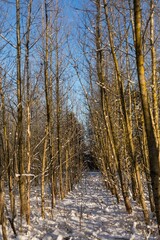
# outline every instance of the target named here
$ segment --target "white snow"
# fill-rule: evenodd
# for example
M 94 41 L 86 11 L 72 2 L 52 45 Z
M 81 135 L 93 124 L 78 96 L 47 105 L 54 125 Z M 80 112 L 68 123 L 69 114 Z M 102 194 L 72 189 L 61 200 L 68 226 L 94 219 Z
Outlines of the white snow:
M 129 240 L 133 239 L 138 240 L 149 239 L 151 240 L 158 239 L 156 226 L 153 220 L 150 226 L 146 226 L 143 220 L 143 214 L 141 208 L 133 203 L 134 207 L 132 215 L 127 214 L 122 200 L 120 204 L 116 203 L 115 197 L 111 195 L 110 191 L 107 191 L 102 181 L 100 173 L 91 173 L 85 173 L 82 180 L 79 185 L 76 185 L 73 191 L 69 193 L 63 201 L 59 201 L 54 209 L 50 208 L 51 197 L 47 191 L 46 196 L 46 217 L 43 221 L 41 217 L 40 198 L 40 190 L 36 190 L 32 191 L 31 204 L 31 226 L 24 225 L 22 233 L 15 237 L 8 223 L 8 231 L 9 239 L 24 240 L 84 240 Z M 19 228 L 20 220 L 17 216 L 14 223 L 18 233 L 19 233 Z M 2 234 L 0 228 L 0 239 L 2 239 Z

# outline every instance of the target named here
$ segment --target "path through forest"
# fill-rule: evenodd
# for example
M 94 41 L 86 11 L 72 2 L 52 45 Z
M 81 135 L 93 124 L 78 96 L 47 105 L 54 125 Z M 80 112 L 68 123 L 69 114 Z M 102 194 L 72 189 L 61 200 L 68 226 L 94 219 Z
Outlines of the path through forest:
M 24 226 L 25 234 L 19 235 L 16 239 L 26 240 L 30 239 L 35 240 L 41 239 L 42 240 L 60 240 L 64 239 L 81 240 L 85 240 L 89 239 L 93 240 L 136 239 L 134 240 L 153 239 L 157 239 L 155 227 L 153 223 L 151 227 L 153 232 L 154 233 L 150 234 L 150 228 L 147 229 L 142 220 L 143 219 L 143 215 L 139 207 L 135 206 L 132 215 L 127 215 L 122 201 L 118 206 L 115 199 L 110 192 L 106 190 L 102 182 L 101 175 L 98 173 L 90 173 L 85 173 L 82 180 L 79 185 L 75 186 L 74 190 L 68 194 L 68 195 L 64 200 L 59 202 L 52 212 L 51 211 L 49 205 L 50 203 L 48 198 L 46 212 L 46 216 L 45 220 L 41 219 L 40 214 L 40 198 L 36 196 L 36 191 L 32 198 L 32 212 L 31 227 Z M 14 237 L 9 229 L 10 235 L 10 239 L 14 239 Z

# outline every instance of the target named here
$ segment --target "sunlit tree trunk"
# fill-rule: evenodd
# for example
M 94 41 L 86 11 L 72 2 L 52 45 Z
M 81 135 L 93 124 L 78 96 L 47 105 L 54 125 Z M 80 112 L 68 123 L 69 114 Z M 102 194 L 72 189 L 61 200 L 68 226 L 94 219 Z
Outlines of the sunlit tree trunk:
M 44 0 L 44 5 L 45 11 L 44 9 L 45 19 L 45 30 L 46 28 L 45 37 L 45 51 L 44 68 L 44 72 L 45 90 L 46 110 L 47 118 L 46 127 L 45 132 L 46 130 L 46 135 L 45 137 L 43 153 L 42 164 L 42 168 L 41 187 L 41 214 L 42 218 L 45 218 L 45 173 L 47 165 L 47 146 L 48 142 L 51 143 L 47 140 L 49 139 L 50 119 L 50 113 L 49 94 L 49 68 L 48 70 L 49 64 L 49 46 L 48 48 L 49 41 L 48 43 L 49 39 L 48 33 L 49 35 L 49 30 L 48 13 L 47 4 L 46 0 Z M 51 149 L 50 146 L 50 145 L 49 145 L 49 149 Z
M 144 118 L 142 115 L 142 125 L 143 137 L 142 135 L 143 139 L 143 155 L 145 172 L 147 183 L 148 190 L 150 203 L 151 211 L 154 212 L 155 210 L 153 195 L 151 184 L 150 169 L 148 156 L 148 152 L 147 141 L 145 127 L 144 122 Z
M 46 126 L 45 133 L 46 133 L 44 143 L 43 155 L 42 160 L 42 164 L 41 179 L 41 214 L 42 218 L 45 218 L 45 181 L 46 165 L 47 150 L 48 136 L 48 126 Z
M 156 56 L 155 41 L 154 34 L 155 36 L 154 25 L 154 6 L 155 8 L 154 0 L 151 0 L 150 5 L 151 16 L 150 25 L 150 36 L 151 50 L 152 68 L 152 90 L 153 114 L 153 120 L 155 132 L 156 139 L 158 151 L 159 153 L 159 165 L 160 163 L 160 129 L 159 114 L 158 99 L 158 89 L 157 85 L 158 81 L 157 74 L 157 61 Z M 159 210 L 160 212 L 160 209 Z
M 98 26 L 97 31 L 97 59 L 99 66 L 98 64 L 97 70 L 101 87 L 101 101 L 104 118 L 105 124 L 106 122 L 106 127 L 108 132 L 108 136 L 110 143 L 112 152 L 115 162 L 111 168 L 113 169 L 114 167 L 114 173 L 111 171 L 112 176 L 116 173 L 117 169 L 120 179 L 121 187 L 125 205 L 126 206 L 126 210 L 130 213 L 132 212 L 132 209 L 131 204 L 129 198 L 129 194 L 127 188 L 126 182 L 122 174 L 122 170 L 121 172 L 122 166 L 121 161 L 117 153 L 116 147 L 115 146 L 114 135 L 113 137 L 112 127 L 108 105 L 107 95 L 105 93 L 105 86 L 104 65 L 104 61 L 103 54 L 101 48 L 101 42 L 100 29 Z M 100 8 L 100 1 L 97 1 L 97 4 L 98 8 Z M 101 21 L 100 20 L 99 16 L 97 20 L 97 23 Z M 100 11 L 99 9 L 97 10 Z M 111 163 L 110 161 L 110 163 L 109 166 Z
M 108 133 L 109 138 L 113 148 L 113 142 L 111 142 L 112 134 L 111 128 L 110 125 L 110 119 L 109 112 L 106 111 L 107 105 L 109 103 L 106 103 L 107 97 L 105 94 L 105 84 L 104 63 L 104 58 L 102 49 L 102 44 L 101 27 L 100 23 L 101 17 L 101 10 L 100 1 L 98 0 L 96 2 L 97 11 L 96 22 L 96 40 L 97 56 L 97 60 L 96 58 L 97 64 L 97 70 L 98 80 L 100 84 L 101 103 L 102 110 L 104 119 Z M 113 163 L 113 168 L 112 168 L 114 176 L 114 184 L 116 184 L 116 180 L 115 176 L 117 167 L 118 166 L 117 159 L 115 159 L 115 163 Z M 103 156 L 103 161 L 104 161 L 104 157 Z M 103 167 L 104 165 L 104 163 L 103 162 Z M 106 171 L 105 169 L 104 171 Z M 105 174 L 106 176 L 106 173 Z
M 6 166 L 5 162 L 5 158 L 3 157 L 2 156 L 2 147 L 3 141 L 2 132 L 4 132 L 4 126 L 2 127 L 1 125 L 0 130 L 0 224 L 2 227 L 2 231 L 3 239 L 5 240 L 9 239 L 7 238 L 6 221 L 5 214 L 4 209 L 5 211 L 4 188 L 4 166 Z M 0 95 L 1 99 L 0 112 L 2 115 L 2 120 L 4 117 L 4 97 L 2 87 L 2 78 L 0 75 Z M 3 156 L 5 156 L 7 154 L 6 150 L 7 150 L 5 145 L 3 152 Z M 3 140 L 6 141 L 6 140 L 7 139 Z M 7 164 L 8 166 L 8 161 Z M 10 200 L 11 202 L 11 197 Z M 1 72 L 0 74 L 1 76 Z M 10 203 L 12 204 L 12 202 Z M 10 206 L 12 207 L 12 205 Z
M 117 82 L 117 86 L 119 93 L 122 112 L 125 130 L 125 134 L 127 137 L 129 144 L 128 149 L 129 147 L 129 152 L 133 161 L 133 163 L 131 164 L 135 165 L 133 157 L 133 151 L 132 136 L 131 129 L 129 125 L 129 121 L 128 116 L 126 110 L 126 106 L 124 98 L 124 89 L 122 80 L 120 74 L 118 63 L 116 55 L 114 48 L 113 37 L 111 31 L 111 26 L 108 14 L 107 2 L 106 3 L 106 0 L 103 1 L 104 5 L 106 20 L 108 28 L 110 45 L 113 59 L 117 76 L 116 78 Z M 137 191 L 137 185 L 135 169 L 134 170 L 131 175 L 132 179 L 132 185 L 133 195 L 133 199 L 136 199 Z
M 52 208 L 55 206 L 56 202 L 56 196 L 55 171 L 56 160 L 54 156 L 54 126 L 53 128 L 54 123 L 54 119 L 53 112 L 54 108 L 53 103 L 53 96 L 52 98 L 53 92 L 53 68 L 52 70 L 53 66 L 53 55 L 52 57 L 53 48 L 52 44 L 51 39 L 52 32 L 51 23 L 49 24 L 50 28 L 49 31 L 50 35 L 49 37 L 50 41 L 49 48 L 49 57 L 50 61 L 49 66 L 50 71 L 49 82 L 49 87 L 48 91 L 49 99 L 49 114 L 50 116 L 48 120 L 49 120 L 49 152 L 51 167 L 51 196 L 52 194 L 51 204 Z M 51 18 L 50 16 L 50 20 L 51 22 Z
M 150 5 L 151 16 L 150 25 L 150 36 L 151 50 L 152 68 L 152 92 L 153 110 L 153 118 L 155 129 L 155 133 L 157 141 L 157 147 L 160 143 L 159 136 L 159 113 L 158 104 L 157 87 L 157 83 L 158 79 L 157 78 L 156 55 L 155 43 L 154 32 L 154 0 L 151 0 Z
M 15 205 L 15 198 L 13 192 L 13 177 L 11 172 L 12 168 L 12 165 L 10 161 L 10 153 L 9 142 L 8 135 L 7 122 L 6 109 L 5 104 L 5 100 L 3 91 L 2 86 L 2 77 L 0 77 L 0 90 L 1 102 L 2 120 L 3 132 L 4 144 L 4 161 L 7 165 L 8 180 L 9 188 L 10 206 L 11 210 L 12 220 L 14 219 L 16 214 Z
M 5 209 L 4 196 L 4 183 L 2 177 L 3 179 L 2 166 L 1 166 L 0 166 L 0 221 L 0 225 L 2 225 L 2 232 L 3 240 L 7 240 L 8 239 L 7 236 L 6 221 L 4 210 Z M 1 165 L 1 163 L 0 161 L 0 165 Z
M 65 194 L 67 194 L 68 193 L 70 189 L 69 185 L 70 179 L 69 181 L 70 177 L 70 161 L 69 156 L 70 158 L 70 152 L 69 154 L 70 150 L 69 141 L 70 134 L 69 127 L 70 129 L 69 122 L 68 109 L 66 109 L 66 126 L 67 124 L 66 129 L 67 127 L 66 134 L 67 140 L 65 153 L 65 157 L 66 165 L 65 163 L 66 171 L 65 187 Z
M 124 89 L 123 82 L 121 76 L 121 74 L 119 68 L 117 57 L 115 52 L 113 38 L 111 28 L 110 20 L 109 20 L 107 4 L 106 0 L 103 0 L 104 4 L 106 20 L 108 28 L 109 35 L 109 39 L 111 50 L 117 76 L 117 84 L 120 98 L 122 113 L 124 123 L 126 138 L 126 142 L 128 138 L 128 151 L 130 156 L 132 160 L 132 163 L 134 167 L 135 174 L 132 179 L 133 188 L 133 192 L 135 195 L 136 189 L 138 189 L 140 201 L 142 206 L 145 220 L 148 225 L 149 222 L 149 216 L 147 206 L 145 200 L 144 192 L 142 182 L 140 177 L 140 173 L 139 166 L 137 162 L 137 158 L 135 152 L 134 143 L 133 145 L 132 131 L 129 120 L 128 114 L 126 109 L 126 105 L 124 95 Z M 137 185 L 139 186 L 136 186 L 136 179 L 137 181 Z
M 27 110 L 27 175 L 28 173 L 27 180 L 27 211 L 26 216 L 27 224 L 30 224 L 30 184 L 31 178 L 30 180 L 31 166 L 31 113 L 30 106 L 31 102 L 30 97 L 30 76 L 29 57 L 29 53 L 30 35 L 31 15 L 32 5 L 32 0 L 30 0 L 28 7 L 28 15 L 27 24 L 26 43 L 26 48 L 25 65 L 25 69 L 27 89 L 27 104 L 26 102 L 27 108 L 26 106 Z
M 158 148 L 156 143 L 156 139 L 152 122 L 148 98 L 148 92 L 145 79 L 144 64 L 143 49 L 142 45 L 141 28 L 141 1 L 139 0 L 134 0 L 134 11 L 135 27 L 135 31 L 136 45 L 135 43 L 136 50 L 136 54 L 137 68 L 139 85 L 140 89 L 142 106 L 143 110 L 145 127 L 146 131 L 147 139 L 147 143 L 149 152 L 150 172 L 152 184 L 153 192 L 154 196 L 155 208 L 157 219 L 158 226 L 160 227 L 160 183 L 159 179 L 160 175 L 160 168 L 159 164 Z

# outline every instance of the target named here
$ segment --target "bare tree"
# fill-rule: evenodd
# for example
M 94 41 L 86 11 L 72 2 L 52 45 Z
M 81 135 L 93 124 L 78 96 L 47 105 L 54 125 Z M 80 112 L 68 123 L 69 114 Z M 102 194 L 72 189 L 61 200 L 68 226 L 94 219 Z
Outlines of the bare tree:
M 160 188 L 159 175 L 160 177 L 159 156 L 158 147 L 157 147 L 155 134 L 150 112 L 150 109 L 148 96 L 148 92 L 146 84 L 144 66 L 144 62 L 143 49 L 141 31 L 141 1 L 139 0 L 134 0 L 134 9 L 135 31 L 135 38 L 136 56 L 137 66 L 138 78 L 141 96 L 142 105 L 144 117 L 144 122 L 146 131 L 147 139 L 147 143 L 149 152 L 150 172 L 152 183 L 153 192 L 154 196 L 155 208 L 157 219 L 158 226 L 160 226 L 160 200 L 159 202 L 160 196 Z
M 17 159 L 18 163 L 19 177 L 19 181 L 20 201 L 20 207 L 21 217 L 25 217 L 26 213 L 26 203 L 25 199 L 26 195 L 25 188 L 26 182 L 25 184 L 24 168 L 24 164 L 23 145 L 23 116 L 22 97 L 22 87 L 21 68 L 21 41 L 20 24 L 21 20 L 20 19 L 20 1 L 18 0 L 16 0 L 16 27 L 17 47 L 17 114 L 18 116 L 17 127 L 18 141 L 17 139 L 18 148 Z

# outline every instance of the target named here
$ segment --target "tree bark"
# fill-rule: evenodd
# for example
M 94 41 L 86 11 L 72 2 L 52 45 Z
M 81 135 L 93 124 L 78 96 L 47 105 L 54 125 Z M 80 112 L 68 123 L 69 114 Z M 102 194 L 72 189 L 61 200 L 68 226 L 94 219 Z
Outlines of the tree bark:
M 31 16 L 32 4 L 32 0 L 30 0 L 28 7 L 28 15 L 27 24 L 26 43 L 26 48 L 25 65 L 25 69 L 27 84 L 27 175 L 28 173 L 27 180 L 27 209 L 26 218 L 27 224 L 30 224 L 30 182 L 31 164 L 31 118 L 30 101 L 30 77 L 29 70 L 30 72 L 29 63 L 29 53 L 30 35 Z
M 153 114 L 153 118 L 155 133 L 156 138 L 157 142 L 157 146 L 159 146 L 160 145 L 159 128 L 159 111 L 158 107 L 157 86 L 157 75 L 156 58 L 155 40 L 154 37 L 154 0 L 151 0 L 150 5 L 151 16 L 150 25 L 150 38 L 151 50 L 152 68 L 152 90 Z
M 139 166 L 137 162 L 133 140 L 132 136 L 132 132 L 130 124 L 128 115 L 126 109 L 126 105 L 124 95 L 124 88 L 123 83 L 120 72 L 118 62 L 115 51 L 114 46 L 113 38 L 112 34 L 110 21 L 109 21 L 107 4 L 106 0 L 103 0 L 104 4 L 105 13 L 107 25 L 108 26 L 109 38 L 110 45 L 114 63 L 115 64 L 115 68 L 117 75 L 117 85 L 118 87 L 121 104 L 122 113 L 124 124 L 125 133 L 126 137 L 126 143 L 128 138 L 128 151 L 131 158 L 135 173 L 133 176 L 132 181 L 133 179 L 133 186 L 134 186 L 133 190 L 134 195 L 136 193 L 136 189 L 138 189 L 139 195 L 140 200 L 144 215 L 145 220 L 148 225 L 149 221 L 149 216 L 145 200 L 143 187 L 142 182 L 140 177 L 140 173 Z M 136 186 L 136 179 L 137 181 L 137 185 L 139 186 Z
M 60 196 L 62 200 L 64 197 L 63 180 L 63 169 L 61 153 L 61 149 L 60 132 L 60 88 L 59 83 L 60 85 L 59 72 L 59 51 L 58 34 L 58 30 L 59 32 L 58 25 L 58 5 L 58 0 L 56 0 L 56 9 L 57 13 L 56 20 L 56 28 L 55 32 L 56 36 L 56 108 L 57 132 L 57 158 L 59 166 L 59 186 Z
M 100 83 L 101 99 L 101 103 L 103 115 L 106 127 L 108 134 L 107 134 L 109 139 L 112 151 L 112 153 L 114 157 L 115 163 L 113 163 L 113 167 L 112 168 L 113 172 L 110 174 L 114 175 L 116 174 L 116 170 L 118 170 L 118 172 L 122 189 L 123 196 L 127 212 L 130 213 L 132 212 L 132 209 L 127 188 L 127 184 L 126 186 L 123 176 L 122 178 L 121 163 L 116 151 L 115 143 L 112 131 L 112 127 L 109 110 L 108 109 L 108 103 L 107 96 L 105 92 L 105 83 L 104 64 L 104 60 L 103 53 L 101 49 L 101 44 L 102 40 L 101 39 L 100 20 L 100 2 L 101 1 L 97 0 L 96 4 L 97 6 L 97 18 L 96 22 L 97 22 L 96 33 L 96 37 L 97 57 L 97 67 L 98 79 Z M 115 184 L 116 177 L 114 176 L 114 180 Z
M 154 197 L 156 215 L 157 219 L 158 226 L 160 229 L 160 183 L 159 179 L 160 175 L 160 168 L 158 148 L 157 149 L 156 139 L 152 122 L 148 98 L 148 92 L 145 79 L 144 64 L 144 60 L 142 48 L 141 26 L 141 1 L 139 0 L 134 0 L 134 9 L 135 31 L 135 36 L 136 40 L 135 44 L 136 52 L 136 58 L 138 77 L 140 91 L 141 95 L 141 99 L 144 117 L 144 120 L 147 138 L 147 143 L 149 152 L 150 172 Z
M 18 151 L 17 156 L 19 175 L 19 181 L 20 201 L 20 209 L 21 217 L 24 217 L 26 213 L 26 202 L 25 183 L 24 168 L 23 148 L 23 116 L 22 97 L 22 88 L 21 69 L 21 47 L 20 28 L 20 1 L 18 0 L 16 0 L 16 27 L 17 47 L 17 105 L 18 103 L 17 110 L 18 120 L 17 125 L 18 141 L 17 139 L 18 147 Z

